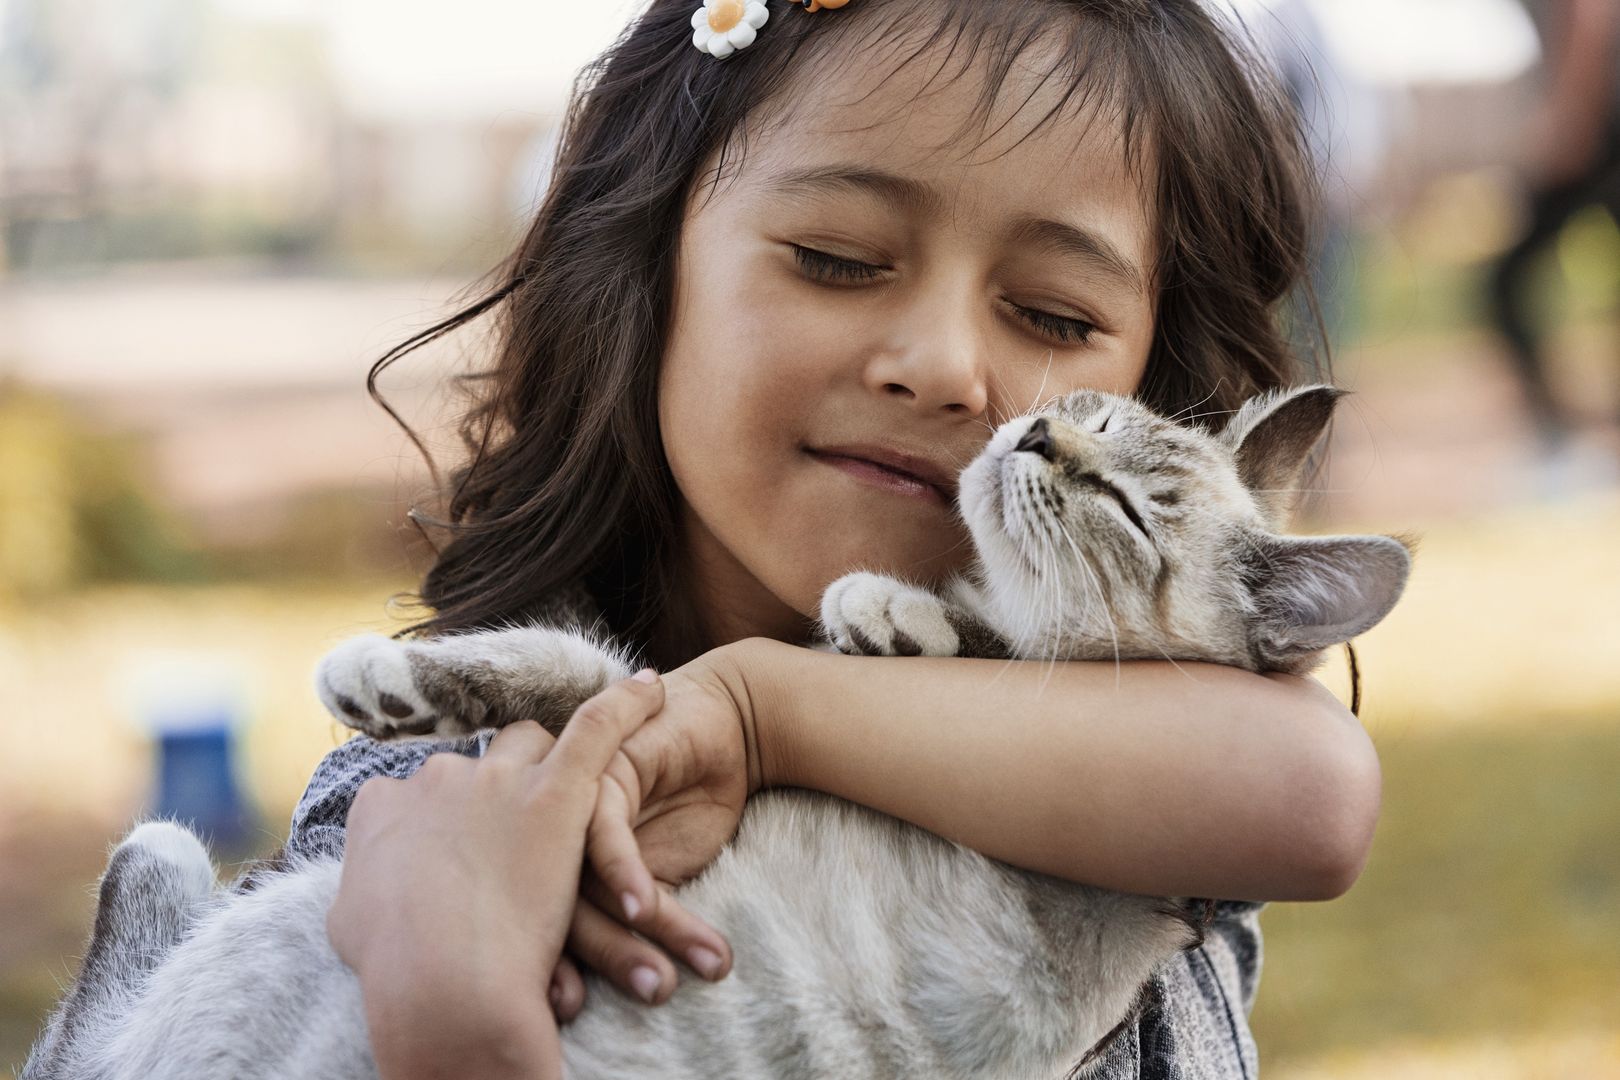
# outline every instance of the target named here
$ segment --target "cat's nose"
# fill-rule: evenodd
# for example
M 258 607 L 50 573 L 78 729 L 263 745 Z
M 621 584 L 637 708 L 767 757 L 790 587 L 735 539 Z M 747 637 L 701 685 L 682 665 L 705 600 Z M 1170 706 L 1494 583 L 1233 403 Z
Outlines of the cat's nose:
M 1055 449 L 1046 418 L 1038 418 L 1015 446 L 1015 451 L 1036 453 L 1049 462 L 1053 459 Z

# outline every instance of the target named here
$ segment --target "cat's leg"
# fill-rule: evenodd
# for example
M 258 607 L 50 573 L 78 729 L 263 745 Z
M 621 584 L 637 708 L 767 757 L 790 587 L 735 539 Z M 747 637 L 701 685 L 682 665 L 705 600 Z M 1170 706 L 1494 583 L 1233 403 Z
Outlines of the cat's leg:
M 947 656 L 1006 658 L 1010 655 L 1005 640 L 962 605 L 950 602 L 932 592 L 885 575 L 857 571 L 837 579 L 823 593 L 820 618 L 829 639 L 841 652 L 868 655 Z
M 191 924 L 200 905 L 215 892 L 215 870 L 202 843 L 187 829 L 164 820 L 138 825 L 115 850 L 101 881 L 92 937 L 73 987 L 49 1020 L 20 1075 L 20 1080 L 66 1080 L 91 1076 L 90 1062 L 108 1030 L 128 1012 L 147 976 L 165 960 Z
M 328 653 L 316 670 L 316 689 L 324 705 L 343 723 L 379 740 L 411 736 L 462 736 L 481 728 L 501 727 L 516 720 L 534 719 L 557 734 L 578 705 L 632 671 L 629 657 L 576 631 L 536 627 L 466 633 L 416 641 L 400 641 L 374 634 L 353 638 Z

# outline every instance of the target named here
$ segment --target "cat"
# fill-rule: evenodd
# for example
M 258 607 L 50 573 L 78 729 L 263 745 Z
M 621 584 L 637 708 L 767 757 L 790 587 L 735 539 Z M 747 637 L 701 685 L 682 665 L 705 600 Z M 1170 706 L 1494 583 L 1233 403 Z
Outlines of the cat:
M 734 970 L 718 983 L 686 978 L 666 1004 L 651 1009 L 589 975 L 589 1005 L 561 1034 L 568 1078 L 1021 1078 L 1084 1074 L 1126 1021 L 1154 966 L 1202 940 L 1199 901 L 1118 893 L 1014 868 L 891 817 L 814 792 L 778 788 L 750 799 L 733 842 L 677 896 L 733 943 Z M 861 654 L 1106 660 L 1167 657 L 1302 674 L 1326 649 L 1376 625 L 1400 598 L 1411 565 L 1407 542 L 1386 536 L 1282 536 L 1291 497 L 1342 392 L 1324 385 L 1255 396 L 1216 433 L 1165 419 L 1134 400 L 1085 390 L 1002 425 L 959 478 L 957 504 L 977 550 L 972 570 L 935 591 L 872 572 L 848 573 L 825 589 L 819 616 L 832 647 Z M 116 848 L 102 881 L 94 933 L 76 984 L 48 1022 L 20 1080 L 133 1080 L 282 1077 L 339 1080 L 373 1077 L 358 981 L 331 951 L 324 925 L 342 865 L 335 858 L 298 859 L 243 893 L 219 888 L 203 845 L 177 824 L 146 822 Z M 377 738 L 460 735 L 530 716 L 556 729 L 578 703 L 634 669 L 631 655 L 576 628 L 515 627 L 405 643 L 370 634 L 338 646 L 317 670 L 317 692 L 335 716 Z

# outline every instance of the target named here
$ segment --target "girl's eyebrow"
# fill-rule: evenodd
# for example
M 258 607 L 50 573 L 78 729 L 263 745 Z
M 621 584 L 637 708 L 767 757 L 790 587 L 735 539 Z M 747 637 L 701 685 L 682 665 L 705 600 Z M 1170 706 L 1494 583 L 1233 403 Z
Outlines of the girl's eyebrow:
M 834 164 L 787 170 L 761 180 L 760 189 L 768 196 L 796 199 L 839 190 L 876 197 L 899 209 L 918 216 L 937 216 L 946 204 L 943 196 L 927 182 L 888 171 L 852 164 Z M 1015 222 L 1010 237 L 1013 242 L 1045 247 L 1092 265 L 1140 294 L 1146 291 L 1146 277 L 1141 268 L 1125 255 L 1109 238 L 1094 230 L 1035 216 L 1023 216 Z
M 841 189 L 859 194 L 875 195 L 901 209 L 921 215 L 936 215 L 944 209 L 944 199 L 937 190 L 926 182 L 887 171 L 851 164 L 835 164 L 791 170 L 773 175 L 761 183 L 766 194 L 799 197 L 825 193 L 828 189 Z
M 1047 247 L 1091 265 L 1138 293 L 1146 293 L 1146 278 L 1140 267 L 1105 236 L 1095 231 L 1056 221 L 1030 216 L 1018 218 L 1011 233 L 1012 242 Z

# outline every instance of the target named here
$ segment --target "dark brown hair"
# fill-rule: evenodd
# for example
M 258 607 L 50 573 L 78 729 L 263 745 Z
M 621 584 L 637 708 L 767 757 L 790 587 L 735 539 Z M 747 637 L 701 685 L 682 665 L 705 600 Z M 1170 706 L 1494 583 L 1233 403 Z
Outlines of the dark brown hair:
M 840 10 L 809 14 L 788 0 L 768 0 L 770 19 L 754 44 L 721 62 L 693 47 L 689 23 L 695 0 L 656 0 L 579 78 L 566 116 L 550 186 L 527 234 L 475 302 L 392 350 L 375 364 L 367 383 L 375 398 L 378 372 L 408 352 L 486 314 L 494 317 L 494 366 L 463 383 L 471 398 L 460 430 L 468 458 L 442 487 L 442 519 L 413 510 L 413 519 L 449 532 L 418 594 L 434 614 L 406 631 L 436 633 L 522 622 L 581 582 L 602 607 L 609 629 L 665 668 L 688 660 L 705 643 L 652 633 L 677 618 L 678 496 L 660 445 L 655 381 L 671 316 L 677 243 L 687 201 L 706 162 L 746 142 L 746 127 L 790 91 L 814 86 L 805 74 L 858 47 L 906 64 L 937 53 L 983 69 L 982 114 L 988 114 L 1012 65 L 1040 44 L 1059 58 L 1047 75 L 1067 90 L 1043 125 L 1071 103 L 1117 121 L 1158 223 L 1156 328 L 1140 397 L 1161 412 L 1220 416 L 1256 392 L 1291 382 L 1295 367 L 1277 321 L 1278 302 L 1302 279 L 1307 254 L 1310 186 L 1295 116 L 1252 55 L 1195 0 L 859 0 Z

